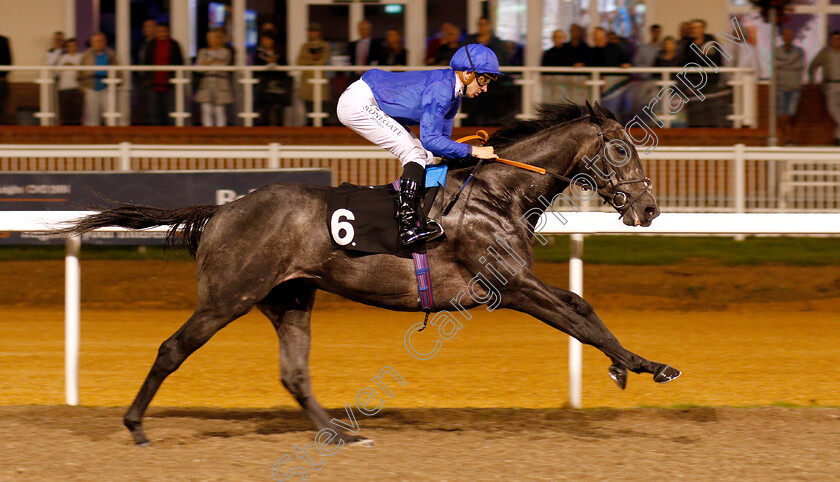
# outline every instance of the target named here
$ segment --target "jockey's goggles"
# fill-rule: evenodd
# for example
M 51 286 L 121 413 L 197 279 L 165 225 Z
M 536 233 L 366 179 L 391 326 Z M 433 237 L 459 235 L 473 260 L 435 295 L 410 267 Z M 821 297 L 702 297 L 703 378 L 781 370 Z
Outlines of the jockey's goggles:
M 479 86 L 484 86 L 488 85 L 492 81 L 497 80 L 497 77 L 493 75 L 485 73 L 477 73 L 476 76 L 476 81 Z

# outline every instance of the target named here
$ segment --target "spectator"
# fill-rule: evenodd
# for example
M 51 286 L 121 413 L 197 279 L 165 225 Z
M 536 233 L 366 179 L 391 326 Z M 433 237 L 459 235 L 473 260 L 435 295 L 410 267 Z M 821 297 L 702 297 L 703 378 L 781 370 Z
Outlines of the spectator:
M 524 65 L 524 50 L 523 45 L 513 41 L 503 41 L 507 50 L 508 59 L 507 64 L 513 66 L 520 66 Z M 499 79 L 501 85 L 505 83 L 510 79 Z M 493 90 L 499 90 L 498 88 Z
M 680 23 L 678 48 L 680 52 L 684 51 L 685 47 L 692 41 L 691 22 L 685 21 Z
M 145 63 L 146 54 L 147 50 L 155 38 L 157 23 L 154 19 L 148 19 L 143 22 L 142 27 L 143 39 L 137 44 L 135 46 L 132 51 L 132 62 L 136 65 L 141 65 Z
M 47 51 L 46 56 L 46 65 L 58 65 L 59 58 L 61 57 L 64 52 L 64 34 L 60 31 L 56 31 L 53 35 L 51 48 Z
M 63 71 L 59 73 L 58 84 L 58 106 L 59 120 L 61 125 L 80 125 L 81 121 L 83 98 L 84 95 L 80 88 L 78 80 L 79 71 Z M 81 65 L 83 54 L 78 51 L 78 44 L 75 38 L 71 38 L 66 40 L 63 47 L 64 52 L 58 60 L 56 65 L 61 66 L 76 66 Z
M 614 31 L 608 31 L 608 44 L 612 44 L 617 46 L 621 50 L 623 57 L 627 59 L 628 66 L 632 66 L 631 62 L 633 56 L 631 52 L 633 47 L 632 46 L 627 38 L 621 37 Z
M 382 65 L 394 66 L 395 65 L 407 65 L 407 53 L 404 47 L 402 33 L 397 29 L 389 29 L 387 33 L 384 47 L 384 51 L 379 63 Z
M 571 24 L 569 32 L 570 40 L 563 47 L 561 55 L 561 66 L 567 66 L 582 67 L 588 64 L 589 47 L 584 39 L 585 31 L 582 27 L 576 24 Z
M 662 42 L 662 48 L 654 61 L 653 65 L 657 67 L 679 67 L 683 65 L 679 54 L 677 41 L 671 36 L 667 36 Z
M 266 36 L 270 36 L 276 40 L 278 35 L 277 30 L 273 22 L 265 22 L 261 27 L 259 33 L 260 37 Z
M 433 65 L 435 61 L 435 58 L 442 42 L 443 34 L 450 26 L 454 27 L 454 25 L 448 22 L 443 22 L 441 26 L 436 35 L 429 41 L 427 45 L 426 56 L 426 65 Z
M 800 94 L 802 78 L 804 67 L 804 53 L 802 49 L 793 45 L 794 33 L 792 29 L 786 27 L 782 32 L 783 45 L 775 48 L 774 55 L 774 71 L 776 76 L 777 98 L 777 112 L 779 116 L 779 125 L 781 132 L 780 144 L 792 143 L 791 130 L 792 119 L 796 115 Z
M 8 71 L 0 71 L 0 125 L 5 124 L 6 122 L 6 104 L 9 94 L 7 79 Z M 0 35 L 0 66 L 13 64 L 8 39 L 4 36 Z
M 309 66 L 326 65 L 330 57 L 330 45 L 322 39 L 322 27 L 316 23 L 309 24 L 308 33 L 309 41 L 305 43 L 301 46 L 297 61 L 298 65 Z M 301 83 L 299 91 L 300 98 L 304 101 L 307 112 L 312 112 L 314 105 L 314 100 L 315 86 L 308 80 L 314 78 L 314 72 L 305 70 L 301 77 Z M 328 100 L 326 84 L 318 86 L 322 93 L 322 98 L 325 102 Z M 307 124 L 312 126 L 312 119 L 308 118 Z
M 705 74 L 706 84 L 702 88 L 702 94 L 706 97 L 703 101 L 698 97 L 692 98 L 687 107 L 689 127 L 717 127 L 722 125 L 725 120 L 724 101 L 723 97 L 709 96 L 719 90 L 719 74 L 708 72 L 704 74 L 688 74 L 685 79 L 693 85 L 701 85 Z M 717 66 L 722 66 L 722 57 L 720 51 L 716 48 L 708 48 L 705 59 L 702 58 L 702 53 L 709 42 L 714 42 L 715 38 L 711 35 L 705 33 L 706 22 L 700 18 L 690 23 L 691 38 L 689 43 L 685 45 L 682 54 L 684 63 L 693 63 L 701 67 L 707 67 L 707 61 Z M 690 47 L 696 44 L 696 49 Z
M 358 25 L 359 40 L 349 43 L 349 49 L 350 61 L 351 65 L 377 65 L 384 54 L 383 50 L 382 39 L 378 38 L 375 39 L 371 37 L 372 29 L 371 23 L 366 20 L 361 20 Z
M 460 31 L 454 24 L 448 23 L 445 26 L 441 36 L 441 43 L 431 64 L 431 65 L 448 66 L 452 57 L 459 48 L 463 45 L 460 40 Z
M 824 91 L 826 106 L 829 113 L 835 124 L 834 139 L 835 145 L 840 145 L 840 31 L 832 31 L 830 38 L 830 45 L 823 48 L 812 61 L 808 70 L 810 82 L 815 84 L 815 74 L 818 69 L 822 67 L 822 79 L 824 86 Z
M 132 113 L 132 124 L 137 125 L 149 125 L 151 121 L 150 105 L 154 102 L 151 87 L 146 80 L 148 73 L 142 72 L 136 72 L 131 75 L 133 80 L 132 99 L 133 106 Z M 143 22 L 142 27 L 143 38 L 133 46 L 131 54 L 133 65 L 144 65 L 147 51 L 152 42 L 154 42 L 157 23 L 154 19 L 148 19 Z
M 291 103 L 291 78 L 283 71 L 270 70 L 255 73 L 259 82 L 256 93 L 257 111 L 260 115 L 258 122 L 262 125 L 283 125 L 283 108 Z M 260 44 L 256 50 L 254 57 L 254 65 L 261 66 L 274 67 L 285 63 L 280 52 L 276 47 L 275 36 L 265 33 L 260 37 Z
M 103 81 L 108 76 L 105 70 L 99 71 L 82 71 L 78 77 L 80 86 L 84 92 L 84 126 L 98 126 L 102 124 L 102 115 L 107 107 L 107 86 Z M 90 42 L 90 48 L 82 55 L 81 65 L 88 65 L 105 66 L 118 64 L 115 52 L 107 46 L 107 38 L 103 33 L 99 32 L 92 35 Z
M 477 29 L 477 33 L 472 35 L 468 36 L 467 41 L 468 44 L 478 43 L 484 45 L 493 50 L 497 57 L 500 65 L 509 65 L 511 56 L 508 51 L 508 45 L 494 34 L 490 20 L 486 17 L 482 17 L 478 19 Z
M 660 43 L 661 25 L 655 24 L 649 28 L 650 36 L 650 42 L 644 44 L 639 47 L 634 56 L 632 62 L 634 66 L 643 67 L 653 66 L 656 59 L 662 49 L 662 44 Z
M 233 99 L 229 72 L 215 71 L 209 71 L 204 73 L 195 97 L 196 102 L 201 104 L 202 126 L 210 126 L 223 127 L 227 125 L 226 112 L 226 105 L 231 104 Z M 225 34 L 219 29 L 213 29 L 207 33 L 207 39 L 208 47 L 200 49 L 195 60 L 195 65 L 206 66 L 230 66 L 232 58 L 230 51 L 224 46 Z
M 630 67 L 629 59 L 626 53 L 618 43 L 609 43 L 607 31 L 601 27 L 596 27 L 593 31 L 593 46 L 589 48 L 587 65 L 595 67 Z
M 541 65 L 551 67 L 562 66 L 566 65 L 563 56 L 563 48 L 566 41 L 566 35 L 564 31 L 558 29 L 552 33 L 553 46 L 544 52 L 542 58 Z
M 169 81 L 172 76 L 171 72 L 161 70 L 152 72 L 147 76 L 146 83 L 151 92 L 151 98 L 149 104 L 151 125 L 170 125 L 170 119 L 169 112 L 174 111 L 174 86 Z M 155 39 L 149 43 L 145 53 L 144 64 L 159 66 L 184 64 L 181 48 L 177 41 L 171 39 L 169 25 L 161 22 L 155 26 Z

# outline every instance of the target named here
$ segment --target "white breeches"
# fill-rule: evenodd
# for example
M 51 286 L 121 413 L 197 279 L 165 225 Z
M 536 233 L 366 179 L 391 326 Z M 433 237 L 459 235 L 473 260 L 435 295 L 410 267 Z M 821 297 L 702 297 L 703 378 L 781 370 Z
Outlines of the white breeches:
M 408 129 L 396 121 L 380 109 L 369 86 L 361 79 L 351 84 L 340 97 L 337 107 L 337 113 L 339 121 L 373 143 L 387 150 L 397 156 L 403 166 L 409 162 L 415 162 L 424 167 L 434 163 L 434 155 L 425 149 L 419 139 Z

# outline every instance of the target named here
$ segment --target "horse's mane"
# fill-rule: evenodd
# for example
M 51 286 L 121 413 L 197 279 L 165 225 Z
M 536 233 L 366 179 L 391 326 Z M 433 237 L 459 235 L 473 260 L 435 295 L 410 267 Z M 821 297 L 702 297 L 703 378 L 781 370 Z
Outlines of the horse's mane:
M 497 148 L 506 146 L 533 134 L 556 125 L 585 117 L 589 113 L 586 107 L 567 101 L 559 104 L 545 104 L 538 107 L 538 115 L 537 119 L 510 121 L 493 133 L 485 144 Z M 596 112 L 610 119 L 616 120 L 615 115 L 607 109 L 603 108 L 599 103 L 595 105 Z

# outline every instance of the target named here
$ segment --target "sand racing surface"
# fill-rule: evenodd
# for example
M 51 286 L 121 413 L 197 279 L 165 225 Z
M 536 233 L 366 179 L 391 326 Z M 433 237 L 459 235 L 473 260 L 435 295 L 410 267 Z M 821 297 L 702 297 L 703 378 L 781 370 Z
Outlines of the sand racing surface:
M 423 315 L 391 312 L 351 303 L 329 294 L 319 294 L 313 316 L 311 366 L 315 396 L 337 416 L 384 366 L 393 368 L 405 379 L 380 415 L 358 419 L 361 433 L 376 440 L 373 448 L 347 447 L 328 459 L 314 452 L 312 460 L 325 465 L 316 471 L 295 458 L 278 467 L 278 476 L 300 465 L 314 478 L 383 480 L 584 479 L 840 479 L 840 408 L 840 384 L 836 376 L 840 341 L 840 273 L 836 266 L 722 266 L 706 263 L 686 262 L 669 266 L 586 265 L 585 296 L 624 346 L 642 355 L 681 368 L 684 376 L 671 384 L 657 385 L 647 376 L 630 375 L 627 390 L 619 391 L 607 376 L 608 359 L 592 347 L 584 347 L 583 410 L 562 410 L 568 391 L 567 337 L 534 319 L 516 312 L 472 309 L 473 319 L 429 361 L 415 360 L 404 347 L 404 333 Z M 133 448 L 120 420 L 151 365 L 159 345 L 190 316 L 195 298 L 194 264 L 175 253 L 169 261 L 83 261 L 82 349 L 79 374 L 81 407 L 64 407 L 63 263 L 58 261 L 12 261 L 0 263 L 4 275 L 0 283 L 0 479 L 191 480 L 271 479 L 273 463 L 285 455 L 295 456 L 293 446 L 311 444 L 315 430 L 278 381 L 277 336 L 260 313 L 252 313 L 224 328 L 162 385 L 145 424 L 153 445 L 146 449 Z M 556 286 L 566 287 L 567 266 L 562 264 L 539 264 L 537 275 Z M 435 334 L 430 330 L 414 338 L 431 348 Z

